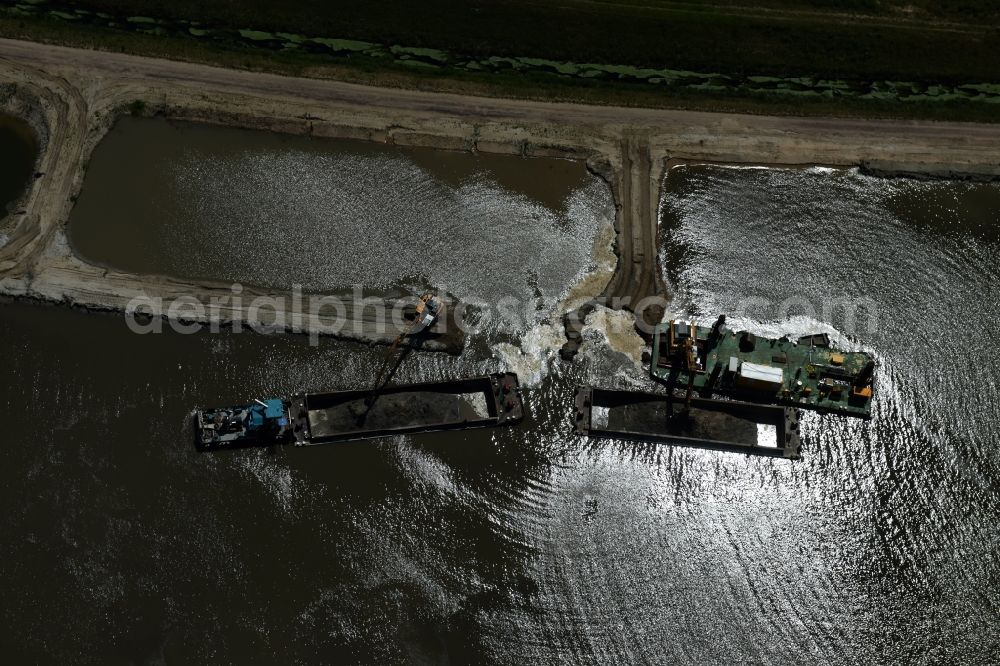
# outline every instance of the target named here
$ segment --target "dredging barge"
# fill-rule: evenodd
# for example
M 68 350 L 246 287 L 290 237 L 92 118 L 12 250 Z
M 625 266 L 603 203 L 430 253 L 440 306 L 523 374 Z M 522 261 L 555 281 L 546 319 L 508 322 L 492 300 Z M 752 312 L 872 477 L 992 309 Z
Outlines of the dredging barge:
M 661 324 L 654 329 L 650 359 L 650 375 L 668 388 L 666 394 L 608 390 L 585 386 L 576 391 L 575 430 L 581 435 L 677 444 L 799 458 L 801 445 L 798 432 L 798 409 L 867 419 L 871 416 L 875 362 L 868 353 L 834 351 L 826 334 L 805 335 L 797 340 L 760 338 L 746 331 L 733 331 L 725 327 L 726 318 L 722 315 L 710 328 L 676 320 Z
M 747 331 L 732 331 L 725 326 L 724 314 L 710 327 L 699 326 L 691 322 L 673 320 L 654 329 L 650 368 L 652 376 L 672 388 L 685 388 L 707 398 L 715 394 L 756 403 L 775 404 L 866 419 L 870 418 L 873 395 L 874 360 L 866 352 L 843 352 L 832 349 L 827 334 L 808 335 L 794 341 L 786 337 L 779 339 L 760 338 Z
M 389 386 L 391 379 L 410 351 L 422 343 L 431 327 L 441 316 L 445 307 L 444 299 L 425 293 L 409 314 L 410 324 L 395 340 L 388 350 L 369 389 L 297 394 L 288 398 L 255 399 L 250 404 L 196 411 L 194 415 L 195 442 L 200 450 L 210 450 L 291 443 L 302 446 L 423 432 L 480 428 L 514 424 L 522 420 L 525 413 L 517 374 L 501 373 L 468 379 Z M 408 340 L 412 346 L 403 347 L 404 340 Z
M 500 373 L 467 379 L 392 386 L 373 394 L 371 390 L 352 390 L 297 394 L 288 398 L 253 400 L 250 404 L 196 411 L 194 417 L 196 447 L 206 451 L 247 447 L 291 444 L 302 446 L 340 442 L 405 434 L 514 425 L 523 419 L 525 412 L 517 374 Z

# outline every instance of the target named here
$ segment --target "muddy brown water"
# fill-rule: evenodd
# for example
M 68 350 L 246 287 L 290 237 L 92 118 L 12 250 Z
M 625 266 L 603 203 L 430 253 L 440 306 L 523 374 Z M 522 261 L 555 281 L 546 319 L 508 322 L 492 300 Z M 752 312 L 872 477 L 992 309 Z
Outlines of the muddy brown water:
M 96 149 L 68 228 L 72 246 L 86 260 L 132 272 L 230 280 L 288 290 L 296 283 L 314 291 L 352 287 L 389 288 L 400 283 L 440 286 L 469 301 L 494 303 L 505 297 L 523 302 L 555 299 L 588 268 L 595 234 L 615 214 L 610 189 L 578 160 L 539 159 L 399 147 L 361 141 L 324 139 L 132 117 L 122 119 Z
M 37 138 L 28 123 L 19 118 L 0 114 L 0 168 L 0 221 L 4 218 L 25 191 L 32 176 L 38 152 Z
M 23 303 L 0 303 L 0 412 L 6 416 L 0 580 L 4 654 L 13 663 L 606 663 L 771 664 L 992 663 L 1000 652 L 1000 609 L 994 591 L 1000 583 L 1000 421 L 991 305 L 1000 293 L 996 230 L 1000 193 L 995 186 L 876 180 L 850 172 L 706 169 L 671 172 L 663 213 L 663 255 L 675 262 L 665 276 L 679 294 L 673 307 L 708 319 L 758 296 L 748 316 L 732 322 L 761 332 L 797 334 L 819 327 L 875 354 L 880 364 L 872 422 L 808 415 L 803 421 L 804 459 L 798 463 L 719 452 L 581 439 L 572 435 L 572 395 L 576 385 L 645 386 L 640 370 L 593 338 L 574 365 L 545 364 L 541 379 L 526 379 L 527 420 L 515 428 L 400 437 L 354 444 L 199 454 L 188 425 L 191 408 L 324 388 L 361 388 L 381 363 L 381 350 L 330 340 L 313 349 L 302 336 L 220 333 L 133 335 L 119 317 Z M 487 344 L 459 357 L 414 353 L 400 369 L 399 381 L 431 381 L 507 369 L 510 360 Z M 761 301 L 820 298 L 827 293 L 871 297 L 881 325 L 849 335 L 841 314 L 808 318 L 793 310 L 780 318 Z

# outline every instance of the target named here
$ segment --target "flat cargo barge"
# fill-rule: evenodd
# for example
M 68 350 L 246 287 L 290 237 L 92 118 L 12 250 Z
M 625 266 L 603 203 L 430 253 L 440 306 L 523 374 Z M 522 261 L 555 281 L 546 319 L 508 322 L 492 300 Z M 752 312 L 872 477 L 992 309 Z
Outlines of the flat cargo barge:
M 843 352 L 832 349 L 827 334 L 806 335 L 794 341 L 788 338 L 766 339 L 745 331 L 733 331 L 725 327 L 724 315 L 710 328 L 678 320 L 661 324 L 654 329 L 652 354 L 650 366 L 652 377 L 675 389 L 688 389 L 704 397 L 719 395 L 750 402 L 783 405 L 820 412 L 869 419 L 871 414 L 875 361 L 866 352 Z
M 255 400 L 245 405 L 199 410 L 194 415 L 196 445 L 201 451 L 281 444 L 312 445 L 414 433 L 514 425 L 523 419 L 525 412 L 517 374 L 499 373 L 475 378 L 384 387 L 376 392 L 369 390 L 352 390 L 297 394 L 291 397 Z
M 797 409 L 727 400 L 693 397 L 688 405 L 684 398 L 668 394 L 605 389 L 586 386 L 577 389 L 575 400 L 575 429 L 578 434 L 590 437 L 621 439 L 639 442 L 689 446 L 793 459 L 799 459 L 801 447 Z
M 294 419 L 295 444 L 311 445 L 420 432 L 466 429 L 511 425 L 520 422 L 525 415 L 517 374 L 504 373 L 461 380 L 392 386 L 381 389 L 373 403 L 367 404 L 373 394 L 368 390 L 356 390 L 311 394 L 300 394 L 292 398 L 290 413 Z

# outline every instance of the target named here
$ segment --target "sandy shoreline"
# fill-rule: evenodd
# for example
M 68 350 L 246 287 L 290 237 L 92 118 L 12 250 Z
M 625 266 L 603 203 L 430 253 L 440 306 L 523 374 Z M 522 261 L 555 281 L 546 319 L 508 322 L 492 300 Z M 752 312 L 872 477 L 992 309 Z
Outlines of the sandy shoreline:
M 985 179 L 1000 179 L 1000 125 L 788 118 L 542 103 L 368 87 L 332 81 L 292 78 L 0 39 L 0 86 L 13 91 L 4 105 L 40 129 L 39 173 L 17 214 L 7 221 L 9 241 L 0 249 L 0 294 L 72 303 L 86 308 L 119 310 L 140 294 L 169 301 L 185 296 L 206 303 L 219 296 L 222 284 L 119 273 L 86 263 L 71 253 L 64 231 L 92 151 L 132 102 L 142 100 L 147 111 L 175 118 L 281 132 L 493 153 L 587 159 L 590 169 L 608 181 L 615 197 L 618 267 L 607 286 L 596 284 L 593 296 L 626 297 L 632 302 L 664 292 L 657 261 L 657 216 L 662 176 L 669 160 L 786 165 L 818 164 L 859 167 L 872 174 Z M 362 308 L 346 313 L 353 325 L 340 336 L 375 342 L 392 341 L 398 330 L 392 322 Z M 254 323 L 254 312 L 235 303 L 217 311 L 221 321 Z M 430 342 L 427 347 L 460 352 L 465 338 L 458 330 Z M 323 321 L 305 321 L 302 331 L 328 331 Z M 254 294 L 284 299 L 288 294 L 259 291 Z

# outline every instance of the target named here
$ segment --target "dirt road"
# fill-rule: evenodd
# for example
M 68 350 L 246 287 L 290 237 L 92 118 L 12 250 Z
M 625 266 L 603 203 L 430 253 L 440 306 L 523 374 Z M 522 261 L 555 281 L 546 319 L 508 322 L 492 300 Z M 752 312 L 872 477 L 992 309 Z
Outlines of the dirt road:
M 243 93 L 269 97 L 298 98 L 366 109 L 373 108 L 466 117 L 570 123 L 576 125 L 621 125 L 640 126 L 671 133 L 680 128 L 715 128 L 726 136 L 772 132 L 791 137 L 834 140 L 841 135 L 854 146 L 865 137 L 877 139 L 874 150 L 885 144 L 897 143 L 901 150 L 906 146 L 951 146 L 971 150 L 978 144 L 986 151 L 989 142 L 995 150 L 1000 138 L 1000 125 L 903 121 L 770 117 L 673 110 L 640 109 L 486 98 L 408 90 L 377 88 L 335 81 L 294 78 L 119 54 L 66 48 L 0 38 L 0 58 L 13 62 L 26 63 L 42 69 L 62 69 L 67 67 L 102 75 L 154 82 L 169 82 L 196 90 Z M 882 157 L 871 152 L 870 157 Z

